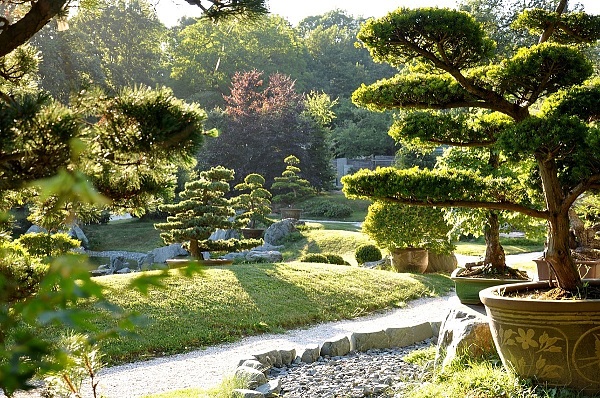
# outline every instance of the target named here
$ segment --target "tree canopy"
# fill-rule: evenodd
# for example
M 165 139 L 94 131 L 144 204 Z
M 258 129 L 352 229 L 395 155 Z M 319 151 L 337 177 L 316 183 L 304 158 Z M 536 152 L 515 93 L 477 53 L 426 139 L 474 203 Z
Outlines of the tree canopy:
M 379 19 L 367 21 L 358 36 L 376 60 L 396 65 L 411 64 L 396 76 L 356 90 L 352 98 L 357 104 L 374 110 L 393 109 L 426 110 L 406 113 L 397 126 L 398 134 L 436 143 L 464 146 L 486 146 L 506 154 L 507 158 L 532 162 L 536 167 L 516 177 L 486 175 L 466 170 L 406 170 L 384 169 L 360 172 L 343 180 L 346 194 L 413 205 L 478 208 L 515 211 L 545 220 L 549 223 L 547 258 L 556 274 L 560 287 L 573 291 L 582 284 L 569 251 L 569 209 L 577 197 L 588 190 L 600 188 L 600 162 L 592 154 L 598 151 L 597 108 L 590 101 L 600 90 L 598 80 L 589 80 L 593 72 L 592 64 L 581 50 L 582 43 L 597 42 L 600 17 L 566 12 L 567 0 L 561 0 L 553 12 L 538 12 L 536 18 L 546 21 L 538 43 L 521 48 L 512 55 L 496 54 L 494 42 L 487 35 L 481 24 L 464 12 L 436 8 L 410 9 L 401 8 Z M 493 128 L 479 129 L 470 127 L 461 113 L 435 112 L 454 109 L 469 109 L 481 123 L 490 123 Z M 543 201 L 535 201 L 531 194 L 536 189 Z M 579 104 L 579 109 L 561 104 L 570 101 Z M 533 25 L 526 13 L 522 23 Z M 566 35 L 572 38 L 567 44 Z

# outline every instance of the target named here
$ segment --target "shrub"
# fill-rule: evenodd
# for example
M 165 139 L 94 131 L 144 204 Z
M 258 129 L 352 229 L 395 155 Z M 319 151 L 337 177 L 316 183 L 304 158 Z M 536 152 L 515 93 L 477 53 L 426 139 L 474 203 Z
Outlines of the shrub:
M 336 254 L 330 253 L 323 253 L 323 254 L 327 259 L 329 264 L 348 265 L 349 265 L 343 258 L 342 256 Z
M 40 259 L 31 256 L 24 247 L 17 242 L 0 242 L 0 302 L 9 303 L 24 299 L 32 295 L 37 291 L 40 282 L 47 270 L 47 266 L 41 263 Z
M 304 202 L 302 205 L 304 213 L 309 216 L 321 217 L 335 219 L 341 219 L 349 217 L 352 215 L 352 208 L 346 204 L 333 202 L 325 199 L 314 199 Z
M 318 263 L 322 263 L 326 264 L 329 263 L 328 259 L 325 255 L 317 253 L 308 253 L 300 258 L 299 261 L 303 262 Z
M 368 262 L 378 261 L 382 259 L 382 254 L 379 248 L 372 244 L 363 244 L 356 249 L 355 253 L 355 257 L 359 265 Z
M 26 248 L 30 255 L 41 257 L 55 257 L 65 254 L 69 251 L 78 247 L 81 246 L 81 242 L 72 238 L 67 233 L 58 233 L 53 235 L 46 233 L 29 233 L 21 236 L 16 242 Z

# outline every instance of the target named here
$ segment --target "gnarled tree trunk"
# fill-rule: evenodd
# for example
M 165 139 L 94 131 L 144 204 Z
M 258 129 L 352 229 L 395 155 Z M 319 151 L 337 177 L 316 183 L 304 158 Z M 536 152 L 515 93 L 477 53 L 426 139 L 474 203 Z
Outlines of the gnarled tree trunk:
M 505 253 L 503 248 L 500 243 L 499 234 L 500 229 L 498 213 L 492 210 L 488 215 L 488 222 L 484 229 L 484 235 L 486 244 L 486 248 L 484 264 L 490 265 L 500 273 L 502 274 L 505 272 L 506 262 Z

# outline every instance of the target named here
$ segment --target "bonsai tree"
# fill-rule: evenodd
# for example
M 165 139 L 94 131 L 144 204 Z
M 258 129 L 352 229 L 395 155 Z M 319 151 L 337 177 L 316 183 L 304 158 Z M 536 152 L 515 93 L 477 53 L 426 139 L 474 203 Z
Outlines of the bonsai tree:
M 272 195 L 268 190 L 264 188 L 265 178 L 259 174 L 254 173 L 248 175 L 244 178 L 244 182 L 239 184 L 233 188 L 237 191 L 249 191 L 240 195 L 235 198 L 235 208 L 244 211 L 237 216 L 244 220 L 249 220 L 247 226 L 249 228 L 255 229 L 259 225 L 269 225 L 273 222 L 267 217 L 271 212 L 271 203 L 270 199 Z
M 401 109 L 413 110 L 399 118 L 395 127 L 400 134 L 432 143 L 474 147 L 488 147 L 519 163 L 519 172 L 516 176 L 484 175 L 472 170 L 402 170 L 384 168 L 373 171 L 364 170 L 343 179 L 345 193 L 350 196 L 363 197 L 415 206 L 459 207 L 518 212 L 548 222 L 548 241 L 546 258 L 561 288 L 573 292 L 583 285 L 569 249 L 569 210 L 576 199 L 587 191 L 600 188 L 600 138 L 595 123 L 599 115 L 600 80 L 587 80 L 593 75 L 593 66 L 580 49 L 585 43 L 597 43 L 600 33 L 600 17 L 566 12 L 567 0 L 560 0 L 554 12 L 537 9 L 523 11 L 514 25 L 539 34 L 539 43 L 521 48 L 511 57 L 495 54 L 493 41 L 487 37 L 481 25 L 466 13 L 444 9 L 399 9 L 380 19 L 367 21 L 358 36 L 376 61 L 387 62 L 395 66 L 411 64 L 393 78 L 381 80 L 369 86 L 362 85 L 352 96 L 355 103 L 374 110 Z M 462 108 L 462 113 L 448 111 Z
M 230 200 L 225 198 L 225 194 L 230 191 L 229 182 L 234 178 L 234 171 L 218 166 L 207 171 L 201 172 L 198 180 L 186 183 L 185 188 L 180 194 L 181 201 L 179 203 L 159 206 L 159 209 L 174 215 L 167 217 L 167 222 L 155 224 L 155 228 L 163 231 L 160 235 L 166 244 L 175 243 L 182 243 L 194 258 L 200 259 L 203 251 L 231 251 L 258 246 L 262 240 L 251 239 L 241 240 L 236 239 L 222 240 L 208 240 L 212 233 L 219 229 L 239 229 L 239 219 L 235 219 L 235 211 Z
M 290 207 L 299 200 L 305 199 L 315 195 L 315 190 L 306 179 L 302 179 L 299 175 L 301 171 L 299 167 L 300 161 L 296 156 L 290 155 L 283 160 L 286 165 L 287 166 L 280 177 L 275 177 L 274 182 L 271 187 L 272 192 L 281 192 L 273 197 L 273 202 L 281 204 Z

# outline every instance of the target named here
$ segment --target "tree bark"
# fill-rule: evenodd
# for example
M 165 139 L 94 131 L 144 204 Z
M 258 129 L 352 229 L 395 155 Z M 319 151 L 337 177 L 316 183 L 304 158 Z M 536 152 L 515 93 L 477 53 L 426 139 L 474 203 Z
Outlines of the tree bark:
M 62 11 L 68 0 L 38 0 L 32 3 L 32 7 L 22 18 L 8 26 L 0 33 L 0 57 L 4 56 L 25 43 L 36 33 L 41 29 L 55 16 Z
M 195 239 L 191 239 L 190 242 L 189 246 L 189 250 L 191 255 L 194 259 L 199 259 L 201 258 L 199 249 L 198 240 Z
M 486 265 L 490 265 L 501 274 L 504 274 L 506 265 L 505 253 L 503 248 L 500 243 L 499 234 L 500 227 L 498 213 L 493 211 L 488 214 L 488 222 L 484 229 L 484 235 L 486 244 L 486 248 L 484 264 Z

